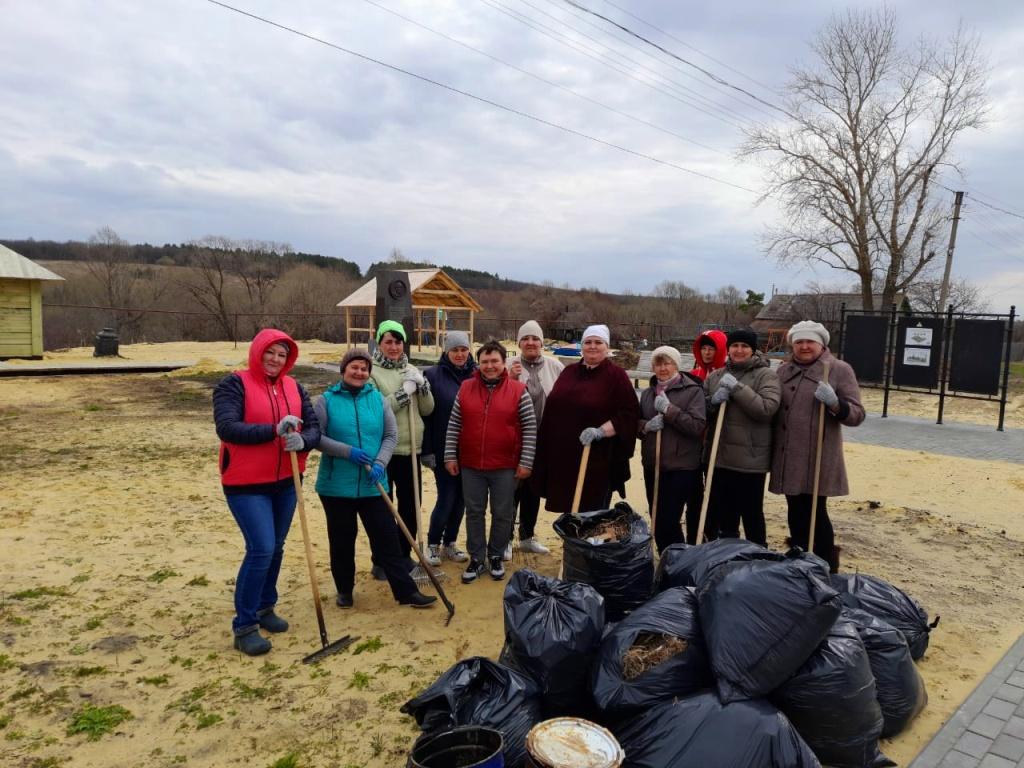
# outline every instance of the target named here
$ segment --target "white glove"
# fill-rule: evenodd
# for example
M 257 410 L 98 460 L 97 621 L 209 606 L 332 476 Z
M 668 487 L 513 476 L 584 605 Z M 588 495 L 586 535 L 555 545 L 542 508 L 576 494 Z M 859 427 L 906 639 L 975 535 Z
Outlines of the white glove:
M 664 416 L 661 414 L 657 414 L 645 423 L 644 433 L 652 433 L 660 431 L 664 428 Z
M 407 379 L 402 382 L 402 388 L 406 395 L 410 397 L 417 392 L 417 386 L 416 382 L 411 379 Z
M 720 380 L 719 386 L 726 389 L 730 394 L 739 384 L 739 383 L 735 376 L 730 373 L 725 373 Z
M 835 409 L 839 404 L 839 399 L 834 389 L 824 381 L 820 381 L 815 391 L 814 397 L 826 405 L 830 409 Z
M 294 431 L 301 431 L 302 425 L 302 420 L 297 416 L 289 414 L 283 417 L 277 425 L 276 430 L 278 436 L 284 436 L 288 433 Z
M 408 364 L 402 370 L 402 381 L 406 382 L 410 381 L 414 383 L 417 388 L 424 386 L 425 380 L 421 372 L 414 365 Z
M 301 452 L 305 449 L 304 441 L 300 433 L 296 432 L 288 432 L 283 437 L 285 451 L 294 452 Z
M 586 445 L 599 441 L 605 437 L 604 431 L 599 427 L 590 427 L 583 430 L 579 437 L 581 444 Z
M 662 393 L 657 396 L 654 401 L 653 406 L 659 414 L 664 414 L 667 410 L 670 404 L 670 401 L 666 394 Z

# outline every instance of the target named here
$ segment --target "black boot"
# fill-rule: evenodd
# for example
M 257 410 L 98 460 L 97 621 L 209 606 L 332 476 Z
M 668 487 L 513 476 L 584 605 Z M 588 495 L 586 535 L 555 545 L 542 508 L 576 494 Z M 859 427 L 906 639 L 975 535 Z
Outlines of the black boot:
M 398 601 L 402 605 L 407 605 L 416 608 L 426 608 L 431 606 L 437 601 L 437 597 L 425 595 L 418 591 Z
M 832 550 L 832 555 L 829 561 L 830 573 L 835 574 L 839 572 L 841 546 L 834 546 Z

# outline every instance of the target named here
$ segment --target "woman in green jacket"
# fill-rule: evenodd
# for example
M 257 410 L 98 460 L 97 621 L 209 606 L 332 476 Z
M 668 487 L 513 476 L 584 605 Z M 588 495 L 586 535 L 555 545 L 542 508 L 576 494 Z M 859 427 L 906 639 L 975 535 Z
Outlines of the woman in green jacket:
M 337 589 L 336 604 L 342 608 L 352 608 L 354 603 L 356 515 L 361 519 L 369 539 L 373 562 L 385 573 L 395 599 L 402 605 L 427 607 L 436 601 L 436 597 L 421 594 L 410 575 L 406 560 L 396 544 L 401 534 L 376 484 L 388 485 L 386 468 L 397 440 L 395 417 L 388 403 L 370 380 L 373 361 L 365 349 L 348 350 L 341 362 L 341 381 L 331 387 L 314 402 L 314 409 L 323 428 L 319 449 L 323 454 L 318 471 L 316 489 L 326 514 L 332 576 Z

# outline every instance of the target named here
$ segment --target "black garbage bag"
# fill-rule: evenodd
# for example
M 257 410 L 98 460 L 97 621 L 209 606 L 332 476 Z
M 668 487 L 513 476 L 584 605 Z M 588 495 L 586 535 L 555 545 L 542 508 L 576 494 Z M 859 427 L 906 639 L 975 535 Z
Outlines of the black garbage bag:
M 828 585 L 828 564 L 814 555 L 793 550 L 780 560 L 763 559 L 725 563 L 714 569 L 698 590 L 700 622 L 722 702 L 765 696 L 786 681 L 815 651 L 839 616 L 841 606 L 838 593 Z
M 613 731 L 627 756 L 622 768 L 820 768 L 819 761 L 788 720 L 770 703 L 762 699 L 721 704 L 713 692 L 707 691 L 676 701 L 657 703 Z
M 877 699 L 884 719 L 882 737 L 891 737 L 901 732 L 926 706 L 928 699 L 925 684 L 911 657 L 909 647 L 902 632 L 863 610 L 844 608 L 841 616 L 855 625 L 866 649 L 875 681 Z
M 623 619 L 603 641 L 591 674 L 591 690 L 598 708 L 607 713 L 616 713 L 645 708 L 657 702 L 691 694 L 712 685 L 710 666 L 700 629 L 697 599 L 692 590 L 687 588 L 674 588 L 661 593 Z
M 443 674 L 427 689 L 401 706 L 401 712 L 412 715 L 425 733 L 434 733 L 465 725 L 481 725 L 500 731 L 504 739 L 503 753 L 505 765 L 511 768 L 520 768 L 526 761 L 525 739 L 532 726 L 541 720 L 541 695 L 538 685 L 527 676 L 482 657 L 471 657 L 458 662 Z
M 624 502 L 619 502 L 613 509 L 581 513 L 577 516 L 562 514 L 552 526 L 563 540 L 563 573 L 565 580 L 589 584 L 605 597 L 605 616 L 608 621 L 617 621 L 645 602 L 651 594 L 654 573 L 652 540 L 646 522 Z M 600 541 L 593 534 L 595 529 L 615 522 L 619 523 L 620 534 L 617 540 Z
M 940 617 L 936 616 L 935 621 L 929 624 L 927 613 L 919 603 L 900 589 L 880 578 L 859 573 L 855 574 L 833 574 L 831 578 L 833 588 L 840 592 L 845 606 L 864 610 L 901 631 L 906 638 L 912 657 L 915 661 L 923 657 L 927 649 L 931 630 L 939 623 Z
M 879 752 L 878 742 L 883 726 L 883 718 L 878 702 L 869 658 L 855 625 L 840 618 L 815 652 L 786 683 L 772 693 L 770 699 L 787 717 L 824 765 L 840 768 L 878 768 L 895 765 Z
M 546 717 L 590 714 L 588 682 L 591 664 L 601 643 L 604 626 L 604 598 L 589 585 L 546 577 L 526 569 L 514 573 L 505 590 L 504 599 L 505 644 L 500 657 L 501 662 L 530 676 L 540 685 L 544 699 L 543 710 Z
M 672 544 L 661 552 L 657 578 L 659 591 L 677 587 L 698 587 L 712 570 L 720 564 L 738 559 L 746 559 L 745 555 L 768 551 L 760 545 L 743 539 L 724 538 L 697 545 L 690 545 L 683 543 Z

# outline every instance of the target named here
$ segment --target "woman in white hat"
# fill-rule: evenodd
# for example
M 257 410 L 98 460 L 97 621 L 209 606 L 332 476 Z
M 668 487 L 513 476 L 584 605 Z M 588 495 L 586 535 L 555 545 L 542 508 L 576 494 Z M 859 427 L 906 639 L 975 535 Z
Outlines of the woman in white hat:
M 834 543 L 834 532 L 826 507 L 827 497 L 847 495 L 849 491 L 843 455 L 842 426 L 856 427 L 865 417 L 855 373 L 850 365 L 833 357 L 828 349 L 829 333 L 821 323 L 801 320 L 788 331 L 787 340 L 792 348 L 792 359 L 782 364 L 777 371 L 782 390 L 782 403 L 775 423 L 772 465 L 769 491 L 786 495 L 790 536 L 793 545 L 809 550 L 810 523 L 820 405 L 825 405 L 825 416 L 815 534 L 812 551 L 828 562 L 833 573 L 839 569 L 839 552 Z

